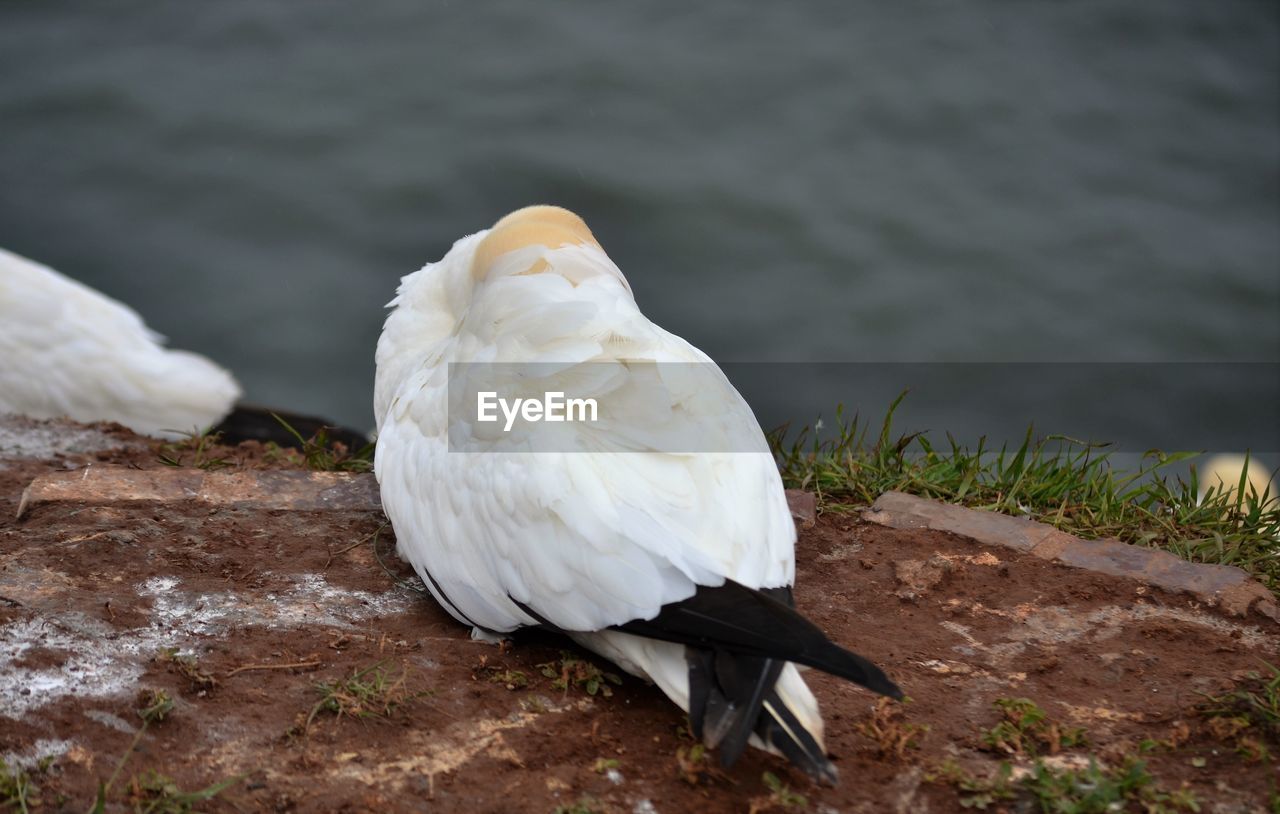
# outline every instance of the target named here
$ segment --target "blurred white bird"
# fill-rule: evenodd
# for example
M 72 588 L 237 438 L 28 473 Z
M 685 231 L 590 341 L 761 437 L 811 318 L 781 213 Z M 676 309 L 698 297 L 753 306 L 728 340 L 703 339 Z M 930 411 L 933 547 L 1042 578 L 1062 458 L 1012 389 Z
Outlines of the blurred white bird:
M 1230 493 L 1230 502 L 1234 503 L 1239 495 L 1243 475 L 1243 499 L 1255 495 L 1264 506 L 1280 499 L 1280 494 L 1272 480 L 1271 474 L 1257 459 L 1238 454 L 1216 454 L 1207 460 L 1201 468 L 1198 480 L 1198 498 L 1202 502 L 1211 489 L 1217 495 Z
M 902 693 L 875 665 L 837 646 L 792 608 L 795 531 L 775 462 L 748 406 L 704 353 L 651 323 L 640 313 L 626 280 L 579 217 L 558 207 L 536 206 L 514 212 L 488 230 L 458 240 L 443 259 L 403 278 L 378 344 L 374 406 L 378 430 L 375 468 L 401 556 L 411 562 L 438 602 L 456 618 L 487 637 L 536 624 L 565 633 L 634 674 L 650 679 L 690 715 L 694 731 L 730 765 L 749 743 L 785 755 L 815 777 L 834 782 L 837 774 L 826 755 L 818 705 L 795 665 L 812 665 L 898 699 Z M 628 399 L 614 400 L 599 421 L 556 424 L 556 434 L 504 445 L 500 425 L 465 425 L 476 446 L 451 450 L 450 390 L 470 392 L 450 365 L 486 363 L 546 363 L 600 396 L 626 394 L 633 377 L 650 376 L 634 396 L 640 401 L 664 394 L 662 432 L 688 424 L 712 436 L 702 452 L 660 449 L 652 431 L 626 420 Z M 692 365 L 711 372 L 691 385 L 676 372 Z M 516 372 L 512 379 L 539 378 L 539 374 Z
M 228 372 L 199 354 L 162 348 L 163 337 L 148 329 L 134 310 L 39 263 L 0 249 L 0 414 L 13 413 L 39 418 L 68 417 L 81 422 L 115 421 L 143 434 L 174 438 L 215 425 L 230 412 L 241 390 Z

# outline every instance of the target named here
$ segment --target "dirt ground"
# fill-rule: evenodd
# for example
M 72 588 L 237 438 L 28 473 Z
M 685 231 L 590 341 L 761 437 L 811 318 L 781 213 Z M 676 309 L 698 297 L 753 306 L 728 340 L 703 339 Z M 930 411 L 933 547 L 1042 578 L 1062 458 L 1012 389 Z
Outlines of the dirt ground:
M 296 512 L 212 507 L 196 503 L 37 506 L 16 521 L 21 490 L 38 474 L 93 464 L 161 468 L 157 446 L 114 429 L 67 444 L 17 452 L 0 434 L 0 757 L 29 769 L 40 811 L 84 811 L 127 755 L 107 796 L 106 811 L 126 811 L 162 793 L 154 771 L 188 792 L 235 780 L 196 810 L 310 812 L 503 811 L 730 812 L 760 811 L 961 812 L 965 792 L 939 768 L 948 762 L 975 777 L 991 776 L 1002 759 L 1029 767 L 1029 757 L 1003 754 L 982 739 L 1002 718 L 992 703 L 1001 698 L 1029 698 L 1063 729 L 1084 728 L 1088 746 L 1065 747 L 1050 760 L 1081 767 L 1089 754 L 1119 762 L 1145 740 L 1162 742 L 1142 757 L 1165 789 L 1190 788 L 1204 811 L 1263 811 L 1276 783 L 1275 762 L 1248 760 L 1196 710 L 1203 693 L 1221 693 L 1280 657 L 1280 630 L 1259 615 L 1237 620 L 1132 581 L 1067 568 L 938 532 L 893 530 L 863 523 L 853 515 L 829 512 L 800 534 L 796 596 L 800 609 L 837 640 L 885 667 L 912 699 L 901 711 L 876 718 L 868 692 L 812 670 L 806 674 L 825 712 L 828 745 L 842 777 L 838 788 L 819 787 L 781 760 L 753 750 L 725 774 L 690 759 L 684 716 L 654 688 L 628 676 L 589 695 L 577 658 L 614 668 L 549 635 L 525 634 L 504 648 L 477 642 L 415 587 L 411 572 L 395 559 L 392 535 L 379 512 Z M 288 466 L 249 444 L 222 452 L 234 467 Z M 142 730 L 138 709 L 155 701 L 157 690 L 172 700 L 172 709 Z M 764 773 L 773 773 L 806 803 L 766 787 Z M 994 803 L 989 810 L 1031 811 L 1026 800 Z M 928 727 L 903 747 L 904 724 Z

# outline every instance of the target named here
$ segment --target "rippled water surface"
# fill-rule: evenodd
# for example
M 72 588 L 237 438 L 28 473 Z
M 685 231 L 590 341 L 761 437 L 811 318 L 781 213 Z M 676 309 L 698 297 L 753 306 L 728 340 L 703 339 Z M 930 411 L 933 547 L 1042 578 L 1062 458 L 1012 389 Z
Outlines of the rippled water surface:
M 1280 361 L 1280 22 L 1273 2 L 769 4 L 714 2 L 597 6 L 563 2 L 445 3 L 402 0 L 372 4 L 232 0 L 218 3 L 6 3 L 0 6 L 0 245 L 46 262 L 133 305 L 176 345 L 202 351 L 232 368 L 253 398 L 371 426 L 372 351 L 396 280 L 513 207 L 544 200 L 578 209 L 624 271 L 648 315 L 722 360 L 784 362 Z M 870 393 L 854 367 L 811 387 L 807 374 L 742 384 L 765 421 L 805 420 L 837 399 L 877 412 L 898 383 L 894 376 Z M 1018 402 L 1104 406 L 1101 431 L 1122 435 L 1149 423 L 1152 406 L 1137 390 L 1036 374 Z M 935 429 L 1006 433 L 1005 418 L 943 407 L 927 418 Z M 1247 381 L 1275 374 L 1262 365 L 1228 380 L 1224 401 L 1269 397 Z M 1186 387 L 1223 387 L 1213 375 Z

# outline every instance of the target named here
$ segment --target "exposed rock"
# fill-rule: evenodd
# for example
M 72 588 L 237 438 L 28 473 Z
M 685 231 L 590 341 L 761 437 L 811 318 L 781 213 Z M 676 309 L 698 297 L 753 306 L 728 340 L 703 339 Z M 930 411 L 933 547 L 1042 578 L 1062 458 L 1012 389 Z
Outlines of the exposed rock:
M 800 528 L 812 528 L 816 522 L 817 514 L 816 497 L 813 493 L 790 489 L 785 491 L 787 500 L 793 519 Z
M 1232 566 L 1189 562 L 1165 551 L 1129 545 L 1114 539 L 1084 540 L 1042 523 L 991 512 L 975 510 L 896 492 L 886 492 L 862 516 L 869 522 L 898 529 L 927 529 L 953 533 L 984 544 L 1000 546 L 1073 567 L 1116 576 L 1128 577 L 1168 591 L 1187 593 L 1234 616 L 1244 617 L 1252 610 L 1274 621 L 1280 622 L 1280 608 L 1269 591 L 1245 572 Z
M 171 503 L 196 502 L 227 507 L 304 511 L 380 511 L 378 487 L 374 475 L 337 472 L 284 471 L 203 471 L 198 469 L 172 468 L 139 470 L 128 467 L 90 466 L 71 472 L 54 472 L 38 476 L 25 490 L 18 509 L 19 519 L 27 511 L 42 504 L 59 503 L 114 505 L 134 503 Z

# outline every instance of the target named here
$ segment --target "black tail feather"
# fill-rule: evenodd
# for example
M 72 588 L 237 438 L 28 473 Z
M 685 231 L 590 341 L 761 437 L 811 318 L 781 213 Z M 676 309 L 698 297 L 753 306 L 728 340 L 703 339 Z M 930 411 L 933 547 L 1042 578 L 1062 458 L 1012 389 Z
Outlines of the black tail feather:
M 823 748 L 783 702 L 776 690 L 776 682 L 786 663 L 780 660 L 735 654 L 725 650 L 713 651 L 686 646 L 686 658 L 689 665 L 690 685 L 690 719 L 694 735 L 709 747 L 718 748 L 720 765 L 727 770 L 743 754 L 753 732 L 766 744 L 772 746 L 817 780 L 834 784 L 838 774 L 826 756 Z
M 689 716 L 693 735 L 701 741 L 710 742 L 706 725 L 710 706 L 720 706 L 719 701 L 722 696 L 714 681 L 714 653 L 709 650 L 685 647 L 688 672 L 690 696 Z M 719 739 L 709 744 L 714 747 Z M 713 695 L 721 697 L 713 699 Z
M 811 776 L 820 781 L 835 785 L 838 780 L 838 772 L 812 734 L 802 726 L 791 710 L 787 708 L 775 691 L 771 690 L 764 701 L 756 732 L 762 741 L 775 747 L 792 762 L 799 766 Z
M 679 643 L 703 650 L 728 650 L 738 655 L 777 659 L 810 666 L 855 682 L 875 692 L 900 700 L 903 693 L 881 670 L 869 661 L 831 642 L 824 633 L 783 601 L 731 581 L 714 588 L 700 587 L 691 598 L 663 607 L 657 616 L 648 620 L 636 620 L 617 626 L 619 630 L 651 638 Z
M 824 633 L 795 610 L 790 587 L 754 590 L 728 580 L 715 588 L 700 586 L 691 598 L 664 606 L 655 618 L 616 625 L 614 629 L 640 636 L 685 645 L 689 687 L 689 715 L 694 736 L 710 747 L 719 748 L 720 764 L 727 769 L 740 757 L 754 733 L 820 782 L 835 783 L 838 774 L 813 734 L 804 727 L 775 691 L 778 678 L 787 661 L 808 665 L 853 681 L 876 692 L 900 700 L 903 692 L 873 663 L 831 642 Z M 549 629 L 558 629 L 533 609 L 513 599 L 532 618 Z
M 708 746 L 719 749 L 719 763 L 727 769 L 740 757 L 753 733 L 817 780 L 834 784 L 839 776 L 813 733 L 807 730 L 777 692 L 776 683 L 787 661 L 810 665 L 858 683 L 874 691 L 900 700 L 902 692 L 881 670 L 867 660 L 832 643 L 822 631 L 795 611 L 789 588 L 754 590 L 730 581 L 716 588 L 700 587 L 692 598 L 665 606 L 654 619 L 632 621 L 617 628 L 628 633 L 685 644 L 689 681 L 689 713 L 694 735 Z
M 715 661 L 716 674 L 727 698 L 731 701 L 729 709 L 733 720 L 719 746 L 719 756 L 722 767 L 728 768 L 740 757 L 748 744 L 749 737 L 757 727 L 761 708 L 766 694 L 771 692 L 785 663 L 779 660 L 732 654 L 727 651 L 717 651 Z

